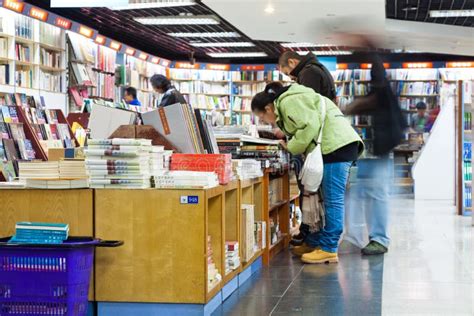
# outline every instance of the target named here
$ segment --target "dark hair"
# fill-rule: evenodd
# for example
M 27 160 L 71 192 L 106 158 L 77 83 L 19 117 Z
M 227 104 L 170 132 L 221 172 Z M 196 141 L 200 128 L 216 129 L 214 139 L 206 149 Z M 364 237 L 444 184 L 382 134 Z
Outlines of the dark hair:
M 273 103 L 283 89 L 283 85 L 279 82 L 272 82 L 267 84 L 264 91 L 256 94 L 253 98 L 251 103 L 251 107 L 252 111 L 265 112 L 265 108 L 268 104 Z
M 137 97 L 137 90 L 133 87 L 127 87 L 125 90 L 125 92 L 129 95 L 131 95 L 135 100 Z
M 421 101 L 416 104 L 416 109 L 421 110 L 426 110 L 427 108 L 427 106 L 425 102 Z
M 289 59 L 296 59 L 300 61 L 303 57 L 294 51 L 285 51 L 279 58 L 279 66 L 284 66 L 282 67 L 288 66 L 288 63 Z
M 150 79 L 151 84 L 154 89 L 159 89 L 168 90 L 171 85 L 170 81 L 168 80 L 166 76 L 158 74 L 154 74 Z

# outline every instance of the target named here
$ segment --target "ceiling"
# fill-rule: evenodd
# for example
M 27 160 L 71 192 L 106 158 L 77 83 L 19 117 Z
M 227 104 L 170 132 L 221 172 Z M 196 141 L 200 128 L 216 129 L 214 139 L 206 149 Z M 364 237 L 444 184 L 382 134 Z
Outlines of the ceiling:
M 442 18 L 429 18 L 429 10 L 474 10 L 474 0 L 387 0 L 386 13 L 387 18 L 393 19 L 433 23 L 470 27 L 474 27 L 474 17 Z
M 428 8 L 441 9 L 457 8 L 472 9 L 474 5 L 474 0 L 387 0 L 386 4 L 381 0 L 205 0 L 191 6 L 119 11 L 113 11 L 108 8 L 70 8 L 58 9 L 49 7 L 50 0 L 24 0 L 29 3 L 48 10 L 98 30 L 101 34 L 151 54 L 174 60 L 188 60 L 192 51 L 198 61 L 239 62 L 274 62 L 284 49 L 279 42 L 311 42 L 321 44 L 331 44 L 331 46 L 298 49 L 325 51 L 350 50 L 352 44 L 333 35 L 334 32 L 349 31 L 369 32 L 379 37 L 382 48 L 412 50 L 427 52 L 472 55 L 474 51 L 473 40 L 473 18 L 465 18 L 431 19 L 427 17 Z M 144 25 L 132 20 L 135 17 L 172 16 L 184 13 L 196 15 L 217 14 L 222 19 L 218 25 L 185 25 L 163 26 Z M 241 36 L 233 38 L 180 38 L 167 35 L 172 32 L 236 32 Z M 226 59 L 213 59 L 206 54 L 212 52 L 257 52 L 265 52 L 268 57 L 245 59 L 238 58 Z M 227 48 L 205 47 L 195 47 L 190 45 L 190 41 L 207 43 L 227 41 L 236 42 L 253 42 L 256 47 L 231 47 Z M 269 2 L 276 9 L 271 15 L 263 13 Z M 403 10 L 408 6 L 412 6 L 410 10 Z

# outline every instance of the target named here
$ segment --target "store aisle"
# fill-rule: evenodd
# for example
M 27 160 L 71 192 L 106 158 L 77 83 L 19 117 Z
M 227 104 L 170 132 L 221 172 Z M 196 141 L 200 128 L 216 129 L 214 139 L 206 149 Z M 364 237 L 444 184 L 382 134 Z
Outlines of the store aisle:
M 272 263 L 270 267 L 253 276 L 248 282 L 230 297 L 224 303 L 213 315 L 397 315 L 473 315 L 474 293 L 474 264 L 473 229 L 470 225 L 470 218 L 454 216 L 454 209 L 445 203 L 435 202 L 416 203 L 412 200 L 393 200 L 392 233 L 393 242 L 389 253 L 384 257 L 363 257 L 358 253 L 341 255 L 339 265 L 303 265 L 288 252 L 281 253 Z

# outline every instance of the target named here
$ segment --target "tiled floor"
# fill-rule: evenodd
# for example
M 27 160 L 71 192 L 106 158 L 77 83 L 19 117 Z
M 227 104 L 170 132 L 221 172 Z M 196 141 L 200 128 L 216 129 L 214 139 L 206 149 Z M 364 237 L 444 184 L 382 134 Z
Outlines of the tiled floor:
M 415 202 L 411 200 L 395 200 L 392 205 L 391 231 L 392 243 L 389 254 L 365 258 L 356 252 L 341 255 L 339 265 L 304 265 L 287 251 L 281 254 L 271 262 L 271 267 L 265 268 L 253 277 L 220 306 L 214 315 L 355 315 L 474 315 L 474 258 L 473 229 L 469 218 L 458 217 L 454 215 L 453 207 L 443 202 Z

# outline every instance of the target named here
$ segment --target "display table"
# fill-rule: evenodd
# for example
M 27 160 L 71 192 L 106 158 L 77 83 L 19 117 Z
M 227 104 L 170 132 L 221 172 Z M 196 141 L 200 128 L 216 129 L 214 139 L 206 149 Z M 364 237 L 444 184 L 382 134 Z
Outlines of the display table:
M 236 180 L 224 185 L 209 189 L 164 189 L 126 190 L 100 189 L 54 190 L 16 189 L 0 190 L 2 222 L 0 226 L 0 236 L 14 235 L 15 222 L 25 221 L 69 223 L 71 236 L 93 236 L 104 239 L 124 241 L 124 246 L 116 248 L 97 248 L 94 271 L 89 300 L 98 301 L 98 315 L 109 315 L 116 312 L 122 315 L 134 315 L 139 309 L 143 314 L 172 312 L 178 314 L 191 308 L 200 313 L 209 314 L 253 274 L 261 268 L 265 257 L 266 262 L 277 250 L 276 245 L 270 246 L 269 219 L 277 209 L 280 218 L 286 218 L 288 213 L 285 209 L 286 202 L 269 209 L 268 192 L 268 183 L 274 175 L 266 173 L 264 177 L 242 181 Z M 231 272 L 225 273 L 225 241 L 238 241 L 241 246 L 242 204 L 254 204 L 254 220 L 267 222 L 267 243 L 264 248 L 255 252 L 254 256 Z M 213 261 L 222 277 L 222 281 L 210 287 L 208 282 L 208 236 L 210 236 Z M 278 246 L 286 244 L 286 233 L 279 242 Z

